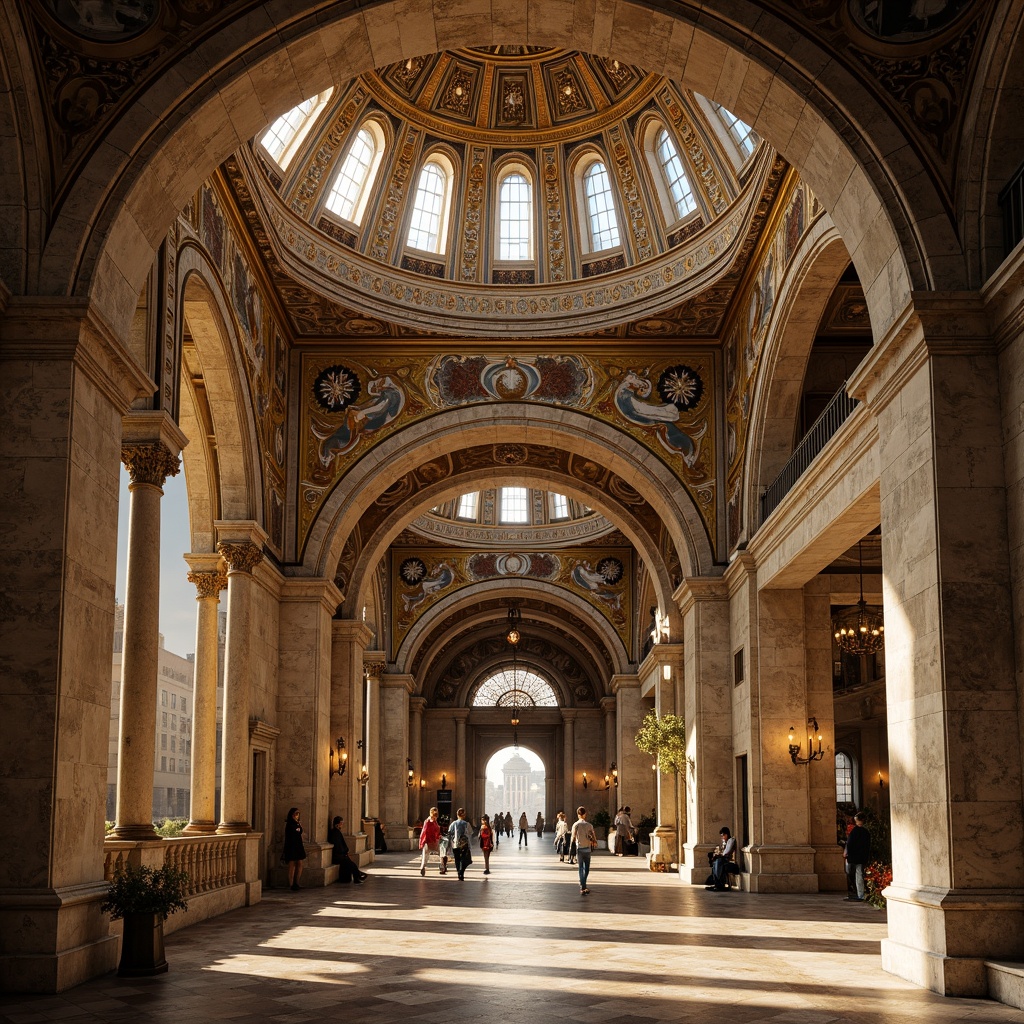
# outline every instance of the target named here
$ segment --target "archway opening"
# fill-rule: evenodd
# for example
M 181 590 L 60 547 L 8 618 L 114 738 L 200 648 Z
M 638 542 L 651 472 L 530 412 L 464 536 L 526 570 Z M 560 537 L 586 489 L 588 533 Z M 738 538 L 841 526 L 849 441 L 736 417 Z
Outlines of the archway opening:
M 545 789 L 546 767 L 542 758 L 535 752 L 525 747 L 510 745 L 497 750 L 488 761 L 486 767 L 485 803 L 488 808 L 495 808 L 491 816 L 511 814 L 513 827 L 518 828 L 521 814 L 525 814 L 531 829 L 535 826 L 537 815 L 545 816 Z

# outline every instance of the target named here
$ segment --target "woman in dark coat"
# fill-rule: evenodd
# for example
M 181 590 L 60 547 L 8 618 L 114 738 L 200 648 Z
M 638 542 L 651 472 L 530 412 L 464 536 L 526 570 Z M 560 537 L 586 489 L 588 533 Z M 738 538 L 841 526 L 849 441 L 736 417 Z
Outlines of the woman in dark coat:
M 328 842 L 332 844 L 332 863 L 339 865 L 339 872 L 338 883 L 344 883 L 352 882 L 359 885 L 367 876 L 360 869 L 350 855 L 348 845 L 341 828 L 343 819 L 340 815 L 333 818 L 332 827 L 328 830 L 327 837 Z
M 300 889 L 299 880 L 302 872 L 303 862 L 307 856 L 302 839 L 302 828 L 300 822 L 300 813 L 298 808 L 294 807 L 288 811 L 285 823 L 284 832 L 284 847 L 282 858 L 287 864 L 289 882 L 291 890 L 296 891 Z

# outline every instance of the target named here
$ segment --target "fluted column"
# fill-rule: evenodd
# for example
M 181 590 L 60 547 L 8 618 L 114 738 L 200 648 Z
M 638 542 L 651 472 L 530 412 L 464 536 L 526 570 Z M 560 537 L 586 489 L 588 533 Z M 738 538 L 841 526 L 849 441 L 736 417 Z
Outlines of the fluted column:
M 250 686 L 251 670 L 250 648 L 255 584 L 252 573 L 263 559 L 262 541 L 266 537 L 255 523 L 239 529 L 260 541 L 234 538 L 220 542 L 218 548 L 228 565 L 228 597 L 221 763 L 222 793 L 221 821 L 216 831 L 221 834 L 250 832 L 248 790 Z
M 563 796 L 564 808 L 567 818 L 570 822 L 574 819 L 576 804 L 575 795 L 576 791 L 574 775 L 575 755 L 575 731 L 574 726 L 577 713 L 575 709 L 560 709 L 563 723 Z
M 420 785 L 420 779 L 425 777 L 425 767 L 423 761 L 423 717 L 427 702 L 424 697 L 412 696 L 409 699 L 409 750 L 415 774 L 413 792 L 410 798 L 410 806 L 409 811 L 411 820 L 421 820 L 428 810 L 423 805 L 423 790 Z
M 455 709 L 454 714 L 456 729 L 456 777 L 453 789 L 453 812 L 460 806 L 465 807 L 468 814 L 473 813 L 470 804 L 472 800 L 472 786 L 467 770 L 466 743 L 466 725 L 469 714 L 469 709 Z
M 116 824 L 112 834 L 118 839 L 139 840 L 156 838 L 152 820 L 159 653 L 160 502 L 166 477 L 179 473 L 179 453 L 186 441 L 176 426 L 164 413 L 129 414 L 126 418 L 121 458 L 130 475 L 129 526 L 120 704 Z
M 185 557 L 191 568 L 188 578 L 197 588 L 197 621 L 192 710 L 193 724 L 191 754 L 190 820 L 183 834 L 208 834 L 216 831 L 216 724 L 218 668 L 218 620 L 220 592 L 228 588 L 227 575 L 222 569 L 223 558 L 218 554 L 193 554 Z

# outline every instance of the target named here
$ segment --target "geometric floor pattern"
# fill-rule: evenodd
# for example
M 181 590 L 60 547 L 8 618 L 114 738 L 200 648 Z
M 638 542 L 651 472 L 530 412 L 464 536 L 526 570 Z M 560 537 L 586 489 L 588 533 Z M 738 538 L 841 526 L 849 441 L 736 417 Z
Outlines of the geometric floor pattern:
M 833 894 L 781 895 L 707 892 L 667 874 L 651 874 L 641 859 L 594 853 L 589 896 L 581 896 L 575 867 L 557 862 L 549 841 L 521 850 L 506 840 L 491 857 L 492 874 L 484 877 L 478 852 L 464 882 L 433 867 L 421 879 L 416 855 L 392 852 L 377 859 L 364 885 L 265 891 L 263 902 L 173 934 L 165 943 L 170 972 L 147 980 L 101 977 L 58 996 L 0 996 L 1 1024 L 124 1022 L 132 1024 L 363 1022 L 370 1024 L 642 1024 L 653 1021 L 711 1024 L 902 1024 L 1022 1022 L 1021 1012 L 986 1000 L 943 999 L 882 972 L 879 945 L 885 933 L 884 913 Z

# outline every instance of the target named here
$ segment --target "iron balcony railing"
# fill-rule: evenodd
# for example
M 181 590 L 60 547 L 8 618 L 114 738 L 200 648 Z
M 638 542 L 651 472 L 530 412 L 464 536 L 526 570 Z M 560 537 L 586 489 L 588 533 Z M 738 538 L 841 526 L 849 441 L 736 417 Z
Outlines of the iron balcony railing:
M 857 406 L 858 402 L 847 395 L 844 384 L 798 444 L 792 455 L 777 477 L 760 498 L 760 519 L 762 523 L 766 520 Z
M 998 201 L 1003 217 L 1005 254 L 1008 255 L 1024 237 L 1024 164 L 1022 164 L 1007 184 L 999 194 Z

